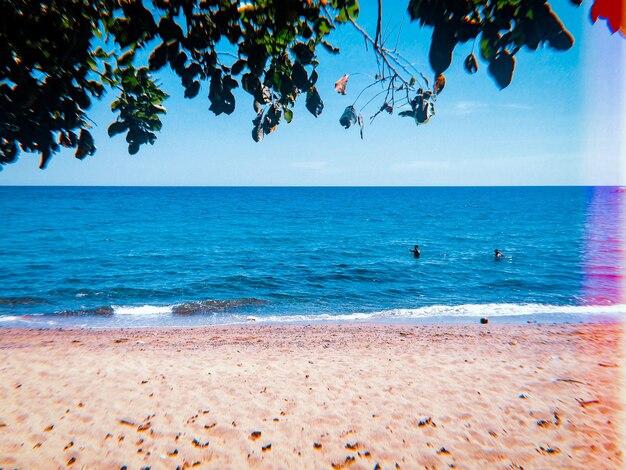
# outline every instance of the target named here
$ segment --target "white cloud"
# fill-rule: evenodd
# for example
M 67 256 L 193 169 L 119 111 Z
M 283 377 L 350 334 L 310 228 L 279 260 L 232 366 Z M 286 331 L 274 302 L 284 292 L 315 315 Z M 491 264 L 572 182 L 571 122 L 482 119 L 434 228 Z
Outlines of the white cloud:
M 533 107 L 527 104 L 515 103 L 507 103 L 502 105 L 502 108 L 507 109 L 527 110 L 531 110 L 534 108 Z
M 528 111 L 533 109 L 533 106 L 523 103 L 507 103 L 492 105 L 486 102 L 476 101 L 458 101 L 449 112 L 449 114 L 458 115 L 466 115 L 487 110 L 487 109 L 495 107 L 496 109 Z
M 451 114 L 461 115 L 465 115 L 470 114 L 474 112 L 487 109 L 489 106 L 486 102 L 474 101 L 458 101 L 451 110 Z

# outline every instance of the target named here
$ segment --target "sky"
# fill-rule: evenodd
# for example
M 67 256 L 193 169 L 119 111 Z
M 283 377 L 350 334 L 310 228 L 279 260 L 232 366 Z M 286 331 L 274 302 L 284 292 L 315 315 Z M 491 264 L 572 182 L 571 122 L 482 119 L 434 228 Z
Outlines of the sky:
M 143 147 L 137 155 L 129 156 L 123 135 L 110 139 L 105 131 L 115 115 L 108 108 L 114 96 L 110 94 L 93 106 L 88 115 L 98 124 L 93 130 L 98 152 L 82 161 L 75 159 L 67 149 L 53 156 L 46 170 L 38 170 L 39 155 L 21 154 L 19 161 L 0 170 L 0 185 L 38 185 L 303 186 L 546 185 L 626 185 L 626 40 L 618 33 L 611 35 L 603 20 L 592 26 L 589 19 L 590 0 L 577 8 L 562 0 L 552 0 L 552 6 L 577 41 L 567 53 L 545 49 L 518 52 L 513 83 L 501 92 L 486 72 L 487 64 L 479 60 L 479 72 L 471 77 L 463 70 L 463 59 L 472 49 L 472 41 L 456 46 L 453 63 L 446 73 L 447 83 L 436 104 L 436 114 L 427 125 L 417 127 L 411 119 L 380 114 L 365 130 L 362 141 L 357 128 L 343 129 L 337 120 L 376 71 L 375 55 L 364 47 L 362 36 L 348 24 L 331 34 L 331 42 L 342 50 L 336 57 L 321 50 L 318 85 L 325 106 L 322 115 L 315 119 L 305 108 L 303 95 L 295 107 L 292 124 L 284 124 L 258 144 L 251 139 L 252 120 L 255 116 L 251 97 L 239 88 L 236 111 L 231 116 L 216 116 L 208 110 L 208 83 L 204 83 L 196 99 L 186 100 L 177 78 L 170 71 L 156 75 L 171 96 L 164 104 L 168 111 L 156 144 Z M 383 25 L 401 30 L 397 49 L 424 74 L 432 78 L 428 58 L 431 30 L 410 22 L 406 9 L 409 0 L 385 0 Z M 373 35 L 377 11 L 373 0 L 362 0 L 359 23 Z M 347 72 L 351 75 L 346 96 L 335 93 L 334 82 Z M 376 111 L 376 101 L 362 112 L 366 118 Z

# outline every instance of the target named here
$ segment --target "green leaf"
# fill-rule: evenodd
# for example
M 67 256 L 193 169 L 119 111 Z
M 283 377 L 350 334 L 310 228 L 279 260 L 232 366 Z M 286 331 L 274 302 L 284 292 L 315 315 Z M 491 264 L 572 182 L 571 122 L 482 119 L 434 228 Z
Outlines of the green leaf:
M 94 52 L 94 57 L 103 59 L 104 58 L 108 58 L 109 56 L 109 54 L 104 51 L 101 47 L 98 47 Z
M 292 71 L 292 80 L 295 86 L 301 90 L 306 92 L 310 88 L 311 84 L 310 84 L 308 75 L 304 67 L 300 62 L 296 62 L 293 66 Z
M 355 20 L 358 18 L 360 11 L 358 0 L 347 0 L 347 4 L 346 8 L 349 18 Z
M 219 69 L 214 69 L 212 74 L 209 94 L 209 98 L 211 102 L 210 110 L 219 115 L 223 113 L 230 114 L 235 110 L 235 98 L 231 90 L 237 87 L 238 83 L 229 75 L 222 75 L 222 71 Z
M 121 122 L 117 121 L 111 124 L 108 128 L 108 133 L 109 137 L 112 137 L 118 134 L 125 132 L 128 128 L 128 124 L 124 121 Z
M 324 107 L 323 102 L 315 86 L 314 86 L 307 92 L 306 101 L 306 106 L 310 113 L 317 117 L 320 115 Z
M 94 154 L 96 150 L 93 138 L 89 131 L 85 129 L 81 129 L 78 140 L 78 144 L 75 153 L 75 158 L 82 160 L 85 156 Z
M 351 105 L 346 107 L 342 115 L 339 120 L 340 124 L 346 129 L 350 128 L 353 125 L 357 123 L 358 117 L 355 107 Z
M 456 30 L 455 35 L 456 39 L 460 42 L 465 42 L 471 39 L 476 38 L 480 31 L 480 22 L 466 18 L 459 24 Z
M 312 60 L 315 56 L 314 50 L 309 46 L 301 42 L 299 42 L 293 46 L 292 50 L 295 55 L 297 60 L 303 64 L 310 64 Z
M 275 39 L 278 44 L 282 46 L 285 46 L 291 43 L 295 39 L 295 35 L 293 29 L 289 27 L 284 28 L 275 35 Z
M 164 66 L 167 61 L 167 44 L 163 43 L 155 49 L 150 56 L 148 62 L 150 65 L 150 70 L 158 70 Z
M 334 27 L 331 24 L 326 18 L 322 17 L 321 17 L 316 24 L 316 31 L 319 35 L 323 36 L 329 34 Z
M 489 74 L 494 78 L 500 89 L 504 89 L 511 83 L 515 66 L 515 59 L 508 51 L 504 50 L 498 54 L 494 60 L 490 62 L 488 69 Z
M 331 54 L 335 55 L 340 53 L 340 49 L 331 45 L 331 44 L 324 40 L 322 40 L 321 43 L 325 50 Z
M 284 112 L 285 119 L 287 123 L 291 123 L 293 118 L 293 111 L 285 107 Z
M 449 23 L 442 23 L 434 27 L 432 36 L 429 54 L 430 63 L 436 75 L 444 72 L 451 65 L 453 51 L 456 45 L 456 41 L 452 27 Z
M 491 38 L 482 37 L 480 43 L 480 48 L 482 57 L 487 61 L 491 61 L 495 58 L 496 52 L 496 45 L 493 43 Z
M 562 30 L 554 34 L 549 37 L 548 41 L 548 45 L 552 48 L 556 50 L 564 51 L 570 49 L 574 43 L 574 38 L 568 31 Z
M 158 27 L 158 31 L 160 35 L 164 42 L 176 39 L 176 40 L 180 40 L 183 36 L 183 32 L 179 25 L 175 23 L 173 19 L 169 17 L 163 17 L 160 21 Z
M 240 74 L 243 70 L 247 63 L 247 61 L 242 59 L 239 59 L 232 65 L 231 70 L 232 75 L 236 75 Z
M 200 83 L 197 81 L 193 81 L 193 83 L 187 88 L 185 90 L 184 94 L 185 98 L 189 98 L 190 99 L 196 97 L 200 89 Z
M 128 65 L 131 64 L 134 58 L 135 54 L 135 50 L 131 49 L 125 53 L 117 59 L 117 63 L 118 67 L 123 67 Z
M 464 62 L 464 67 L 467 72 L 471 74 L 472 74 L 476 73 L 478 69 L 478 65 L 475 57 L 474 54 L 469 54 L 466 58 Z

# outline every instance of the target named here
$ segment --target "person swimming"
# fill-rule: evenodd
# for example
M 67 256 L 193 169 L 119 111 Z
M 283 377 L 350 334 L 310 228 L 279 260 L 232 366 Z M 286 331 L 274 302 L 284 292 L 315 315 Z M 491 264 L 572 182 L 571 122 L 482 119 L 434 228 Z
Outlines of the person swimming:
M 495 249 L 494 253 L 496 261 L 497 260 L 504 259 L 505 257 L 506 256 L 502 253 L 501 253 L 499 249 Z
M 418 246 L 419 245 L 414 245 L 414 249 L 410 249 L 409 247 L 409 251 L 413 253 L 415 258 L 419 258 L 421 254 L 419 249 Z

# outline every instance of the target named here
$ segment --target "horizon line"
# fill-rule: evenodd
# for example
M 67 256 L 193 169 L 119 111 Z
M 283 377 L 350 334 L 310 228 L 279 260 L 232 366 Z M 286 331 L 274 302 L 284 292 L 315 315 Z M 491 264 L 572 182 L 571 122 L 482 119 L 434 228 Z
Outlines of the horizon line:
M 0 184 L 0 188 L 108 188 L 599 188 L 603 187 L 608 188 L 626 188 L 626 185 L 618 184 L 603 184 L 599 185 L 587 184 L 554 185 L 544 184 L 500 185 L 483 185 L 479 184 L 457 185 L 434 184 L 430 185 L 179 185 L 173 184 L 153 185 L 139 184 L 99 185 L 53 184 L 47 185 L 43 184 L 9 185 Z

